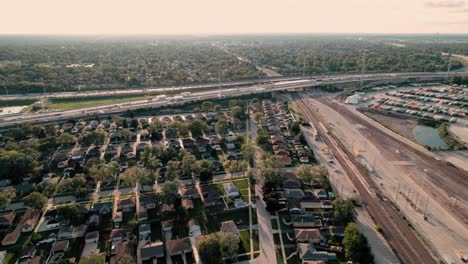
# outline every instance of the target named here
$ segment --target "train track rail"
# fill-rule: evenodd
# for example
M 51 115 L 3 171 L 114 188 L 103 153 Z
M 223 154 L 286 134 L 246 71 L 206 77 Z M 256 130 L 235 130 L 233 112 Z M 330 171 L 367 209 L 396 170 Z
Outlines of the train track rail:
M 363 182 L 369 180 L 362 176 L 362 167 L 350 152 L 345 148 L 331 135 L 325 132 L 323 128 L 319 125 L 322 120 L 311 106 L 312 105 L 297 95 L 293 95 L 294 99 L 303 110 L 306 119 L 314 124 L 324 141 L 333 152 L 337 160 L 341 165 L 343 169 L 354 185 L 361 197 L 363 204 L 375 222 L 383 228 L 383 235 L 395 253 L 402 263 L 411 263 L 418 264 L 423 263 L 428 264 L 436 262 L 427 249 L 410 228 L 406 222 L 402 219 L 397 211 L 393 208 L 389 202 L 381 198 L 383 196 L 378 189 L 373 188 L 374 195 Z M 374 185 L 370 182 L 369 186 Z

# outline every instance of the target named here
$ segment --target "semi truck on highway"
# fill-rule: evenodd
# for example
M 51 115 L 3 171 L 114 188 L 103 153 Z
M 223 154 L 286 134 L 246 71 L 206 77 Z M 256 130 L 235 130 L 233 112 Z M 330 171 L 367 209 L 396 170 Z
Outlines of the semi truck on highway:
M 183 97 L 191 97 L 191 93 L 189 92 L 182 92 L 180 95 Z

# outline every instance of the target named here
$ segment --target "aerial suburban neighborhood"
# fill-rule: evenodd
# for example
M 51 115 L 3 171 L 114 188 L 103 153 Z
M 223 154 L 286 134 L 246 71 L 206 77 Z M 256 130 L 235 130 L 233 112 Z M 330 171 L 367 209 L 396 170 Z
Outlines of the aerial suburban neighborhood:
M 0 29 L 0 264 L 375 264 L 468 264 L 468 29 L 467 24 L 468 0 L 324 1 L 293 0 L 213 1 L 148 0 L 134 1 L 19 1 L 5 0 L 1 2 Z

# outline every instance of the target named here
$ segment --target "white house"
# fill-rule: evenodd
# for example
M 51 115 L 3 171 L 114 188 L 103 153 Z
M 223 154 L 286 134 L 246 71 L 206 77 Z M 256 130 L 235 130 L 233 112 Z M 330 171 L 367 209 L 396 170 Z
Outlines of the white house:
M 223 188 L 227 196 L 232 199 L 233 198 L 239 197 L 240 195 L 239 189 L 231 182 L 227 183 L 225 183 L 223 184 Z

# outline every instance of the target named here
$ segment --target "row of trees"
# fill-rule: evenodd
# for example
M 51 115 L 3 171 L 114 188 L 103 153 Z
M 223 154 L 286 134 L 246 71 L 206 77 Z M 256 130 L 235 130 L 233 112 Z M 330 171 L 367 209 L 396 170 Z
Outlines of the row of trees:
M 363 50 L 366 50 L 366 70 L 370 72 L 393 72 L 416 71 L 437 71 L 446 70 L 448 65 L 448 57 L 441 54 L 442 50 L 449 50 L 453 45 L 446 43 L 437 47 L 426 45 L 419 41 L 405 43 L 406 47 L 399 47 L 392 44 L 394 40 L 384 41 L 371 41 L 343 38 L 315 38 L 306 36 L 301 38 L 287 39 L 283 38 L 279 39 L 272 38 L 259 42 L 252 42 L 247 45 L 243 44 L 230 47 L 233 51 L 254 61 L 259 64 L 275 69 L 281 73 L 287 75 L 331 73 L 344 73 L 359 72 L 362 66 Z M 459 69 L 464 65 L 455 58 L 452 62 L 452 69 Z M 454 51 L 468 52 L 464 49 Z
M 254 78 L 264 75 L 251 64 L 243 62 L 205 41 L 171 40 L 158 40 L 156 45 L 153 40 L 142 40 L 132 39 L 105 41 L 90 41 L 84 38 L 72 39 L 52 38 L 46 42 L 32 37 L 26 41 L 12 37 L 2 37 L 0 48 L 2 52 L 0 61 L 11 61 L 0 68 L 0 83 L 4 83 L 10 93 L 43 92 L 44 88 L 51 92 L 89 89 L 139 87 L 149 87 L 161 85 L 172 85 L 199 82 L 217 81 L 220 68 L 222 80 L 233 80 L 247 78 Z
M 225 233 L 223 234 L 214 234 L 210 235 L 206 238 L 201 241 L 198 246 L 198 251 L 201 261 L 206 264 L 216 264 L 225 263 L 224 259 L 228 259 L 234 262 L 237 262 L 237 253 L 239 249 L 239 243 L 240 241 L 238 237 L 232 233 Z

